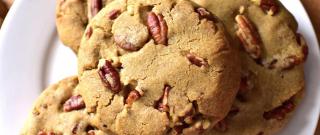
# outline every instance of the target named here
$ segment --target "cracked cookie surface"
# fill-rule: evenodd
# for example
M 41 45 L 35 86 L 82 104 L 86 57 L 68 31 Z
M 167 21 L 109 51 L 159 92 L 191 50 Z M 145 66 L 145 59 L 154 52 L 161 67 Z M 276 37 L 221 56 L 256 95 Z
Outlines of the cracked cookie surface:
M 213 125 L 226 116 L 236 95 L 240 80 L 240 70 L 237 53 L 228 41 L 222 25 L 213 15 L 202 8 L 194 7 L 189 1 L 171 0 L 116 0 L 110 3 L 95 16 L 89 24 L 82 39 L 78 55 L 78 64 L 80 80 L 79 91 L 86 105 L 86 109 L 93 117 L 93 125 L 104 131 L 120 134 L 196 134 L 207 132 Z
M 70 77 L 50 86 L 44 90 L 35 103 L 33 108 L 29 116 L 21 133 L 23 135 L 71 135 L 75 134 L 82 135 L 106 135 L 107 133 L 97 129 L 91 126 L 90 120 L 90 116 L 85 110 L 85 105 L 83 100 L 81 96 L 76 89 L 78 82 L 78 77 Z
M 289 119 L 292 111 L 301 99 L 304 89 L 304 79 L 303 64 L 307 56 L 307 46 L 301 35 L 296 34 L 297 28 L 297 24 L 293 17 L 283 6 L 279 1 L 275 0 L 212 0 L 208 1 L 204 0 L 192 0 L 197 4 L 216 14 L 222 21 L 225 25 L 233 40 L 233 44 L 237 45 L 240 51 L 242 64 L 242 83 L 234 105 L 237 111 L 230 112 L 231 116 L 226 117 L 224 121 L 217 125 L 217 129 L 210 133 L 216 135 L 231 135 L 235 134 L 242 135 L 255 135 L 259 134 L 267 135 L 276 133 L 282 128 Z
M 68 46 L 70 48 L 76 53 L 77 53 L 80 45 L 81 39 L 82 36 L 87 25 L 92 18 L 103 7 L 113 0 L 57 0 L 56 13 L 56 24 L 59 37 L 64 45 Z

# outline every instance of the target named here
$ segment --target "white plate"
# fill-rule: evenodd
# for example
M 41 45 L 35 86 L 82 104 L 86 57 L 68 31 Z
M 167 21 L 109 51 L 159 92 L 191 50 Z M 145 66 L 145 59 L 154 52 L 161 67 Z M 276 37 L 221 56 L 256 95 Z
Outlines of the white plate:
M 0 32 L 0 133 L 6 135 L 13 135 L 18 134 L 32 105 L 33 102 L 43 89 L 50 84 L 55 82 L 65 77 L 76 74 L 76 59 L 71 50 L 61 45 L 55 30 L 55 0 L 16 0 L 5 21 Z M 307 15 L 302 5 L 299 0 L 283 0 L 284 4 L 295 16 L 299 23 L 299 32 L 304 35 L 308 43 L 310 53 L 306 65 L 306 96 L 295 113 L 293 118 L 279 135 L 313 135 L 318 119 L 320 104 L 320 61 L 319 48 L 313 28 Z

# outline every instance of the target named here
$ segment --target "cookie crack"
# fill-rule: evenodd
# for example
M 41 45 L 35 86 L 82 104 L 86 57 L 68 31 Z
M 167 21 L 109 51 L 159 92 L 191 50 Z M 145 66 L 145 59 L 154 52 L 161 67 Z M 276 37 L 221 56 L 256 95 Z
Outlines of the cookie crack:
M 112 96 L 109 100 L 108 104 L 103 106 L 107 107 L 111 105 L 113 100 L 115 99 L 113 98 L 117 95 L 116 94 L 112 94 Z

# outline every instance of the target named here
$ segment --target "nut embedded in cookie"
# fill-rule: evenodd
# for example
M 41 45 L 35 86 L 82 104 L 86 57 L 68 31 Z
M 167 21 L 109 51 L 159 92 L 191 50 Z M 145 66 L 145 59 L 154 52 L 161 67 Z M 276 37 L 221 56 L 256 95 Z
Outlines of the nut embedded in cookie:
M 109 13 L 108 18 L 112 20 L 116 19 L 119 15 L 121 12 L 119 9 L 113 9 L 115 10 L 111 10 Z
M 261 42 L 260 37 L 255 27 L 254 26 L 245 15 L 237 15 L 235 19 L 239 27 L 237 32 L 236 33 L 242 44 L 247 53 L 254 59 L 259 59 L 261 56 L 261 50 L 260 45 L 261 47 Z
M 195 55 L 191 53 L 188 53 L 186 56 L 189 61 L 193 64 L 199 67 L 204 66 L 209 66 L 208 62 L 204 59 Z
M 261 0 L 260 2 L 260 6 L 264 12 L 265 12 L 271 15 L 275 15 L 279 10 L 279 7 L 276 1 L 277 0 Z
M 89 0 L 88 7 L 88 12 L 89 10 L 88 17 L 90 19 L 92 19 L 102 8 L 102 0 Z
M 164 112 L 169 112 L 168 100 L 169 92 L 171 88 L 171 86 L 167 85 L 165 85 L 163 95 L 159 101 L 159 103 L 156 103 L 156 107 L 159 111 Z
M 82 95 L 75 95 L 77 96 L 73 96 L 66 101 L 63 106 L 63 110 L 66 112 L 68 112 L 74 110 L 78 110 L 84 108 L 85 108 L 85 104 L 81 96 Z
M 130 91 L 130 92 L 126 100 L 126 105 L 127 103 L 130 107 L 133 103 L 133 102 L 140 98 L 141 96 L 139 92 L 135 90 L 134 90 Z
M 113 67 L 111 62 L 107 60 L 100 60 L 100 62 L 104 63 L 100 68 L 98 72 L 100 77 L 102 81 L 105 86 L 106 87 L 116 93 L 120 92 L 121 90 L 121 86 L 119 74 L 117 70 Z
M 147 24 L 149 31 L 150 32 L 152 36 L 155 41 L 155 43 L 160 44 L 167 45 L 167 37 L 168 27 L 162 15 L 158 15 L 153 12 L 149 12 L 147 18 Z
M 51 132 L 40 131 L 40 133 L 39 131 L 37 135 L 57 135 L 55 133 Z
M 282 120 L 285 118 L 286 114 L 293 111 L 295 107 L 294 103 L 293 103 L 290 98 L 289 100 L 285 102 L 280 106 L 270 111 L 265 112 L 263 115 L 263 117 L 267 120 L 273 119 Z

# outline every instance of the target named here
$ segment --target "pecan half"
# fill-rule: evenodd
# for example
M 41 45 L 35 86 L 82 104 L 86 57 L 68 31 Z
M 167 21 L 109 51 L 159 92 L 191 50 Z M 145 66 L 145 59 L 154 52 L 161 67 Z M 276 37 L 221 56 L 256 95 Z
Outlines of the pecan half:
M 130 107 L 133 103 L 133 102 L 140 98 L 141 96 L 139 92 L 135 90 L 132 90 L 129 94 L 126 100 L 126 105 L 127 103 Z
M 289 100 L 285 102 L 280 106 L 270 111 L 265 112 L 263 115 L 264 118 L 268 120 L 272 119 L 283 120 L 285 118 L 286 114 L 293 111 L 295 107 L 294 103 L 290 100 Z
M 186 56 L 189 61 L 193 64 L 199 67 L 204 66 L 208 66 L 209 65 L 207 61 L 206 60 L 191 53 L 188 53 Z
M 66 112 L 73 111 L 73 110 L 77 110 L 81 109 L 85 107 L 85 104 L 81 96 L 82 95 L 75 95 L 77 96 L 73 96 L 66 101 L 63 106 L 63 110 Z
M 160 103 L 157 104 L 157 109 L 161 111 L 162 112 L 169 112 L 168 100 L 169 92 L 172 87 L 168 85 L 165 85 L 164 90 L 164 92 L 160 100 L 159 99 Z
M 102 8 L 102 4 L 103 6 L 102 1 L 103 0 L 89 0 L 89 4 L 87 5 L 89 5 L 88 12 L 89 10 L 88 17 L 90 19 L 92 19 Z
M 224 119 L 220 121 L 214 126 L 214 128 L 215 130 L 221 132 L 226 132 L 228 127 L 227 124 L 227 123 Z
M 147 16 L 147 24 L 149 32 L 154 40 L 156 44 L 160 44 L 167 45 L 167 36 L 168 28 L 167 24 L 163 18 L 163 15 L 160 14 L 158 15 L 153 12 L 149 12 Z
M 39 131 L 37 135 L 55 135 L 55 133 L 51 132 Z
M 277 13 L 279 11 L 279 7 L 277 2 L 275 1 L 277 0 L 261 0 L 260 2 L 260 6 L 264 12 L 269 13 L 267 14 L 273 15 Z
M 100 77 L 101 78 L 104 85 L 106 87 L 116 93 L 120 92 L 121 90 L 121 86 L 119 73 L 116 70 L 112 65 L 110 61 L 106 60 L 103 66 L 101 67 L 100 68 L 98 72 Z
M 242 15 L 237 15 L 236 18 L 235 18 L 239 28 L 238 29 L 236 33 L 242 44 L 247 53 L 254 59 L 259 59 L 261 56 L 261 47 L 260 49 L 261 43 L 260 37 L 259 35 L 256 28 L 254 26 L 249 20 L 246 16 Z
M 111 10 L 108 15 L 108 18 L 112 20 L 116 19 L 120 14 L 122 12 L 118 9 L 113 9 L 115 10 Z

